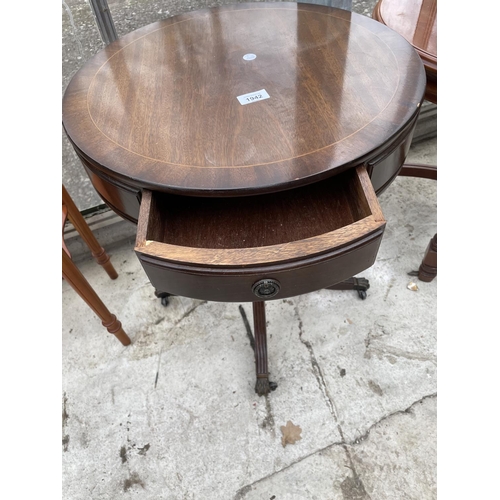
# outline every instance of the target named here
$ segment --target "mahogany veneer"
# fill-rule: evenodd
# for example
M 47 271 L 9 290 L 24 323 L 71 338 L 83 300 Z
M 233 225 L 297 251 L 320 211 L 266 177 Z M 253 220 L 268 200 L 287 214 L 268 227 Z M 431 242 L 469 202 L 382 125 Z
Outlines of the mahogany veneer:
M 385 221 L 365 168 L 359 167 L 332 178 L 289 191 L 250 197 L 209 199 L 174 196 L 157 192 L 144 191 L 137 234 L 136 252 L 154 287 L 171 294 L 216 301 L 238 302 L 259 300 L 252 290 L 254 283 L 265 278 L 279 281 L 280 291 L 273 298 L 279 299 L 313 291 L 339 282 L 371 266 L 375 259 L 385 226 Z
M 421 59 L 409 43 L 391 29 L 367 17 L 323 6 L 282 2 L 237 4 L 182 14 L 136 30 L 115 41 L 87 62 L 71 81 L 63 99 L 63 125 L 94 186 L 106 203 L 121 216 L 138 223 L 136 252 L 153 285 L 161 292 L 210 300 L 254 302 L 257 390 L 260 395 L 269 392 L 264 300 L 287 297 L 334 285 L 373 264 L 386 225 L 376 197 L 398 175 L 408 152 L 424 95 L 426 75 Z M 245 101 L 244 95 L 255 92 L 269 98 Z
M 105 201 L 122 216 L 137 221 L 142 189 L 206 197 L 237 196 L 274 192 L 315 182 L 359 165 L 370 165 L 369 173 L 377 193 L 385 188 L 396 175 L 408 150 L 423 96 L 425 72 L 417 53 L 400 35 L 367 17 L 346 11 L 313 5 L 285 3 L 240 4 L 187 13 L 157 22 L 128 34 L 106 47 L 83 66 L 68 85 L 63 102 L 63 124 L 96 189 Z M 271 98 L 242 106 L 236 97 L 265 88 Z M 253 60 L 242 59 L 248 52 L 257 55 Z

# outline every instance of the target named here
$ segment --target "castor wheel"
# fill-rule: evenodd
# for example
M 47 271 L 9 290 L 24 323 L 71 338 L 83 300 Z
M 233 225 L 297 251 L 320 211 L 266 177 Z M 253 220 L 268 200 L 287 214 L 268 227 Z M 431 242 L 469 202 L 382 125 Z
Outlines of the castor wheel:
M 161 303 L 163 306 L 167 306 L 169 303 L 169 296 L 172 295 L 166 292 L 162 292 L 155 290 L 155 295 L 156 297 L 161 299 Z
M 358 296 L 363 300 L 365 300 L 366 299 L 367 295 L 366 291 L 362 290 L 358 290 Z
M 275 382 L 270 381 L 269 383 L 269 387 L 271 391 L 275 391 L 279 385 Z

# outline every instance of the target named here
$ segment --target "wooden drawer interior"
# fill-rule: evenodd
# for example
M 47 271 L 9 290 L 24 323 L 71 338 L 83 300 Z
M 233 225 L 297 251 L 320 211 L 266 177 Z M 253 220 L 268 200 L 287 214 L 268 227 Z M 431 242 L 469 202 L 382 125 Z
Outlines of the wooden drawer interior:
M 254 286 L 264 280 L 271 279 L 280 286 L 276 299 L 306 293 L 335 284 L 362 271 L 373 264 L 386 225 L 365 167 L 358 167 L 337 176 L 306 186 L 273 194 L 234 198 L 195 198 L 143 190 L 135 251 L 154 288 L 176 295 L 214 301 L 256 301 Z
M 225 198 L 199 198 L 152 192 L 149 210 L 139 229 L 145 240 L 180 247 L 214 249 L 235 249 L 256 248 L 286 244 L 312 238 L 344 228 L 373 215 L 374 210 L 381 217 L 380 209 L 366 172 L 361 177 L 359 171 L 352 169 L 337 176 L 306 186 L 286 191 L 256 196 Z M 363 180 L 369 183 L 363 187 Z

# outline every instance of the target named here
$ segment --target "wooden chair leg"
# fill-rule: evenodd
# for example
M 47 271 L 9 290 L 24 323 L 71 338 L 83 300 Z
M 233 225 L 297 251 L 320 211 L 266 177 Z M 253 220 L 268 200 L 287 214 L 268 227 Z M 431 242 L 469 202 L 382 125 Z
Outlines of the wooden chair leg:
M 437 166 L 433 165 L 414 163 L 405 163 L 401 169 L 398 175 L 401 176 L 406 176 L 419 178 L 423 178 L 433 180 L 437 180 Z
M 418 275 L 419 280 L 426 282 L 431 282 L 437 275 L 437 234 L 435 234 L 428 244 L 424 257 L 419 268 Z
M 98 296 L 81 272 L 74 263 L 66 252 L 62 248 L 62 273 L 63 277 L 89 306 L 101 320 L 104 327 L 106 327 L 107 331 L 112 334 L 125 346 L 129 345 L 132 341 L 124 331 L 120 322 L 115 315 L 111 313 Z
M 91 251 L 93 256 L 99 265 L 103 267 L 111 279 L 116 279 L 118 275 L 112 264 L 108 255 L 99 243 L 64 186 L 63 184 L 62 189 L 62 202 L 66 205 L 68 213 L 68 217 L 71 222 Z
M 426 282 L 431 282 L 437 275 L 437 233 L 430 241 L 418 271 L 418 276 L 419 280 Z M 435 165 L 419 164 L 410 163 L 404 164 L 398 176 L 408 176 L 433 180 L 437 180 L 437 166 Z M 410 275 L 414 276 L 417 275 L 417 271 L 411 271 Z
M 253 302 L 254 335 L 255 339 L 255 352 L 256 374 L 257 379 L 255 389 L 256 393 L 260 396 L 268 394 L 270 390 L 267 353 L 267 334 L 266 327 L 265 302 Z

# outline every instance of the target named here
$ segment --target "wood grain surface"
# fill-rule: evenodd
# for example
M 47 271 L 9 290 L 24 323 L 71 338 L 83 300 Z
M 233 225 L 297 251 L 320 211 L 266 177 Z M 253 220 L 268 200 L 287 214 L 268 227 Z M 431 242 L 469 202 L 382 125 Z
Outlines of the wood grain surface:
M 385 226 L 385 221 L 365 169 L 359 167 L 332 178 L 301 188 L 269 195 L 232 198 L 209 199 L 172 196 L 146 190 L 143 195 L 135 248 L 140 255 L 146 255 L 161 262 L 174 262 L 179 264 L 211 267 L 218 270 L 224 267 L 240 268 L 281 263 L 304 259 L 326 253 L 357 241 Z
M 249 3 L 191 12 L 160 21 L 130 33 L 108 46 L 85 64 L 70 82 L 63 100 L 63 125 L 72 143 L 95 170 L 126 185 L 160 191 L 198 196 L 238 196 L 278 191 L 312 183 L 367 161 L 417 116 L 425 88 L 425 74 L 422 63 L 414 49 L 402 36 L 370 18 L 346 11 L 308 4 L 282 3 Z M 270 98 L 242 105 L 236 97 L 265 89 Z M 255 54 L 252 60 L 243 59 L 246 54 Z

